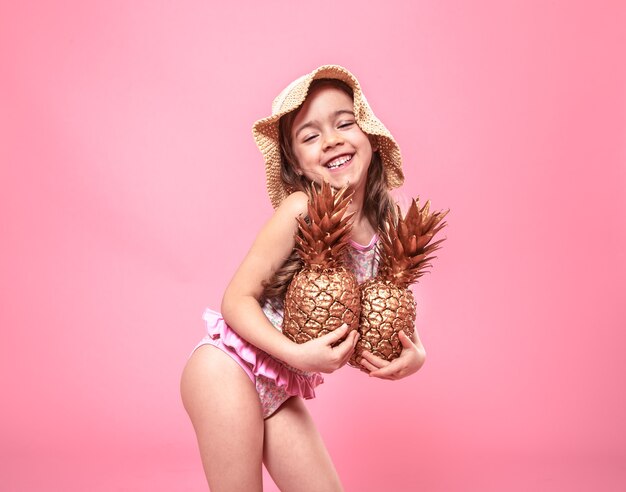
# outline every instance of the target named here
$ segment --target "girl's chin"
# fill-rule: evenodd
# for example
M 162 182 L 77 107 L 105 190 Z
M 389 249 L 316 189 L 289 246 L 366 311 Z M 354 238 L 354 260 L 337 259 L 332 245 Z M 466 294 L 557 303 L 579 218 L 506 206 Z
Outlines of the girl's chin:
M 346 184 L 354 180 L 354 177 L 352 171 L 351 173 L 349 168 L 344 171 L 342 170 L 328 173 L 328 181 Z
M 333 188 L 340 189 L 347 186 L 349 187 L 362 180 L 357 179 L 353 174 L 348 172 L 342 173 L 334 172 L 336 173 L 325 173 L 322 175 L 315 176 L 314 180 L 317 184 L 321 184 L 323 181 L 327 181 Z
M 353 188 L 361 183 L 365 186 L 365 180 L 359 179 L 355 176 L 346 174 L 347 175 L 332 177 L 330 183 L 333 187 L 340 188 L 345 187 L 349 187 Z
M 330 178 L 329 183 L 333 188 L 340 189 L 346 187 L 350 187 L 351 181 L 348 179 L 334 179 Z
M 320 185 L 324 182 L 328 182 L 332 187 L 336 188 L 340 188 L 344 186 L 349 185 L 350 179 L 346 176 L 322 175 L 317 175 L 313 180 L 316 184 Z

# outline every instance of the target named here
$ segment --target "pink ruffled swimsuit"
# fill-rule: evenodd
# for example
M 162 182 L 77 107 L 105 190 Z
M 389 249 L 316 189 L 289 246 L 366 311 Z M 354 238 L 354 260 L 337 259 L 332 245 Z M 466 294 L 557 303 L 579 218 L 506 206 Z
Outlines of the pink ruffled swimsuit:
M 305 372 L 289 366 L 241 338 L 235 331 L 226 324 L 220 313 L 207 308 L 203 315 L 208 333 L 196 346 L 194 350 L 203 345 L 210 344 L 220 349 L 232 357 L 246 373 L 256 387 L 262 406 L 264 418 L 269 418 L 290 396 L 299 396 L 306 399 L 315 398 L 314 388 L 324 381 L 320 373 Z M 376 245 L 378 237 L 375 235 L 368 246 L 363 246 L 351 241 L 352 247 L 349 252 L 350 267 L 360 284 L 375 275 L 377 266 L 376 257 Z M 282 332 L 283 312 L 270 302 L 266 302 L 262 309 L 275 328 Z

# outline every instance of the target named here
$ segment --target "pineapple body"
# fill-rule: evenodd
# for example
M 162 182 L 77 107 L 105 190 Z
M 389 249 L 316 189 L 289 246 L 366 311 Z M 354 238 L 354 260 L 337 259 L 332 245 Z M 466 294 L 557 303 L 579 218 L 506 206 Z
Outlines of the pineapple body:
M 325 181 L 319 190 L 313 185 L 308 206 L 308 222 L 302 217 L 297 218 L 299 234 L 295 235 L 295 248 L 302 260 L 303 268 L 294 275 L 285 295 L 284 306 L 283 333 L 294 342 L 303 343 L 333 331 L 346 322 L 353 330 L 358 329 L 360 310 L 360 293 L 358 283 L 353 273 L 346 268 L 344 263 L 351 227 L 351 214 L 346 213 L 352 195 L 347 193 L 347 187 L 335 192 Z
M 416 313 L 416 304 L 413 293 L 410 289 L 398 286 L 389 281 L 374 278 L 361 285 L 361 309 L 359 330 L 361 335 L 349 364 L 359 368 L 358 360 L 363 350 L 367 350 L 377 356 L 389 361 L 399 357 L 403 347 L 398 335 L 402 329 L 409 338 L 413 336 Z
M 305 268 L 295 275 L 287 292 L 283 325 L 283 333 L 294 342 L 303 343 L 328 333 L 338 328 L 346 322 L 352 331 L 358 329 L 360 308 L 360 298 L 358 284 L 354 274 L 344 267 L 320 269 Z
M 403 330 L 410 339 L 413 335 L 416 316 L 416 305 L 413 294 L 409 287 L 423 275 L 434 257 L 429 255 L 440 247 L 441 240 L 431 242 L 432 238 L 446 225 L 442 220 L 448 212 L 430 212 L 430 201 L 420 208 L 417 199 L 412 202 L 404 218 L 398 207 L 397 220 L 389 213 L 386 229 L 380 231 L 380 259 L 376 276 L 362 285 L 360 327 L 361 336 L 350 362 L 352 366 L 363 369 L 359 362 L 362 352 L 366 350 L 383 359 L 390 361 L 400 356 L 403 349 L 398 333 Z

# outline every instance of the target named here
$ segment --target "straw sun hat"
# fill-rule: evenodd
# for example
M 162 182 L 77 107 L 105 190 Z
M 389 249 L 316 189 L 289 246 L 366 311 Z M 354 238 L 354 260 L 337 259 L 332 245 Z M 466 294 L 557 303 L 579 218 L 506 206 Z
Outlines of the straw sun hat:
M 281 158 L 279 134 L 279 121 L 280 117 L 300 107 L 305 99 L 310 85 L 313 80 L 325 78 L 342 80 L 352 88 L 355 119 L 363 132 L 374 137 L 378 146 L 385 174 L 386 183 L 389 188 L 396 188 L 404 182 L 400 150 L 392 135 L 374 114 L 361 90 L 359 82 L 349 71 L 339 65 L 324 65 L 297 79 L 287 86 L 275 99 L 272 104 L 272 112 L 271 116 L 259 120 L 253 124 L 253 136 L 265 160 L 267 190 L 274 209 L 291 193 L 281 178 Z

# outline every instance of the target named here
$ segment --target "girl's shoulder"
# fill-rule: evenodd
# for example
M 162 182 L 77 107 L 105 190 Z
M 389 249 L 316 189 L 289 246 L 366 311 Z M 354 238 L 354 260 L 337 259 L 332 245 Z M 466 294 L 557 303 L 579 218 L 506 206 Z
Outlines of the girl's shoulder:
M 275 210 L 275 214 L 287 215 L 290 216 L 297 217 L 301 215 L 306 215 L 308 211 L 308 198 L 307 194 L 301 191 L 295 191 L 286 197 Z
M 297 218 L 301 216 L 306 216 L 308 212 L 308 198 L 305 192 L 296 191 L 288 196 L 278 205 L 273 214 L 262 229 L 257 237 L 257 240 L 261 239 L 265 242 L 272 243 L 285 241 L 289 237 L 293 238 L 293 234 L 297 229 Z

